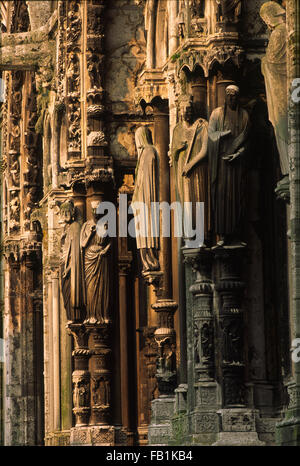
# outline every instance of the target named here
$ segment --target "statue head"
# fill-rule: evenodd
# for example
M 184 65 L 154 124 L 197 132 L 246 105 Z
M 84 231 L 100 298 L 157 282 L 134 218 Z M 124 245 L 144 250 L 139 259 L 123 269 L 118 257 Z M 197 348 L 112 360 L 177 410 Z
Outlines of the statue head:
M 235 110 L 237 107 L 239 99 L 239 95 L 240 91 L 237 85 L 230 85 L 226 87 L 225 91 L 226 97 L 225 96 L 226 104 L 231 110 Z
M 271 30 L 273 29 L 280 24 L 284 22 L 284 20 L 285 10 L 277 3 L 273 1 L 268 1 L 262 5 L 260 11 L 260 15 L 263 20 Z
M 191 95 L 186 95 L 181 98 L 180 105 L 180 112 L 184 121 L 191 124 L 194 120 L 194 109 L 193 96 Z
M 153 144 L 152 139 L 152 134 L 149 128 L 145 126 L 141 126 L 136 130 L 135 135 L 135 141 L 138 153 L 138 157 L 141 155 L 142 151 L 145 147 Z
M 60 215 L 63 221 L 68 224 L 72 223 L 75 219 L 75 217 L 76 209 L 72 200 L 67 200 L 61 205 L 60 210 Z
M 91 204 L 91 208 L 92 216 L 95 222 L 96 222 L 100 219 L 100 215 L 97 211 L 98 207 L 100 203 L 100 201 L 92 201 Z

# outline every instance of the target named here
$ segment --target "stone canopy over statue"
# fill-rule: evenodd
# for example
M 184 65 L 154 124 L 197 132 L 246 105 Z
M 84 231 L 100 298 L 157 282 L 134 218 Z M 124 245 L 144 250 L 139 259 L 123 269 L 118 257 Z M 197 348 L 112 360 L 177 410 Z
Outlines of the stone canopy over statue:
M 265 56 L 262 60 L 262 70 L 265 80 L 269 119 L 273 125 L 280 158 L 281 171 L 283 175 L 287 176 L 289 172 L 288 143 L 288 125 L 287 102 L 287 34 L 285 21 L 284 17 L 285 11 L 279 4 L 273 1 L 270 1 L 263 4 L 260 10 L 261 17 L 272 32 L 269 41 Z
M 244 206 L 245 167 L 247 148 L 247 142 L 249 134 L 249 116 L 246 110 L 242 109 L 239 105 L 239 89 L 236 85 L 231 85 L 226 88 L 226 96 L 225 105 L 214 110 L 211 115 L 208 128 L 209 142 L 209 163 L 210 167 L 213 223 L 214 233 L 218 235 L 218 246 L 222 246 L 225 244 L 238 245 L 245 245 L 240 240 L 240 227 Z
M 192 96 L 184 96 L 181 100 L 180 109 L 182 120 L 176 126 L 173 133 L 171 151 L 171 163 L 174 169 L 177 196 L 183 206 L 187 202 L 192 203 L 192 215 L 191 222 L 195 227 L 196 207 L 197 203 L 204 202 L 204 238 L 207 240 L 210 228 L 210 189 L 208 175 L 207 142 L 208 144 L 208 122 L 201 118 L 195 119 L 193 100 Z M 183 212 L 187 215 L 187 212 Z

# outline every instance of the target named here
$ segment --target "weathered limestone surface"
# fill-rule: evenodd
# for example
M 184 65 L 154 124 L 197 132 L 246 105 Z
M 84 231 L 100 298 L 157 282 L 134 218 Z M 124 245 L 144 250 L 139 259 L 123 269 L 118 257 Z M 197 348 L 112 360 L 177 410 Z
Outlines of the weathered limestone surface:
M 221 2 L 222 10 L 211 0 L 184 2 L 180 0 L 70 0 L 48 1 L 20 0 L 1 5 L 4 15 L 0 47 L 0 68 L 7 90 L 1 113 L 3 183 L 1 197 L 3 217 L 1 222 L 5 259 L 5 301 L 4 328 L 6 362 L 5 413 L 5 442 L 9 445 L 204 445 L 275 445 L 275 423 L 279 445 L 299 445 L 299 365 L 290 361 L 291 338 L 299 338 L 299 177 L 299 105 L 289 101 L 289 186 L 284 197 L 290 200 L 290 257 L 286 249 L 286 205 L 276 200 L 274 189 L 281 173 L 274 132 L 268 120 L 265 83 L 260 71 L 269 36 L 258 12 L 265 1 Z M 234 190 L 242 215 L 230 219 L 239 229 L 237 237 L 222 238 L 213 221 L 206 224 L 205 245 L 196 249 L 183 246 L 182 238 L 174 238 L 176 218 L 171 221 L 171 235 L 151 244 L 149 234 L 140 255 L 150 270 L 143 271 L 135 238 L 119 236 L 108 238 L 96 232 L 98 203 L 111 200 L 120 216 L 122 206 L 120 194 L 127 194 L 126 208 L 131 201 L 136 182 L 143 186 L 143 177 L 139 175 L 138 155 L 157 155 L 156 173 L 142 192 L 150 203 L 153 187 L 160 202 L 180 201 L 175 164 L 169 158 L 174 129 L 181 126 L 180 103 L 193 97 L 194 122 L 208 122 L 214 109 L 223 107 L 228 84 L 240 87 L 240 105 L 251 124 L 248 156 L 240 149 L 245 140 L 236 135 L 236 145 L 223 165 L 235 163 L 231 155 L 245 156 L 245 177 L 238 179 Z M 183 159 L 188 155 L 200 163 L 200 155 L 206 155 L 203 171 L 197 166 L 184 184 L 188 200 L 209 200 L 211 191 L 212 154 L 209 143 L 203 142 L 203 154 L 191 150 L 196 133 L 187 125 L 185 138 L 181 130 L 176 146 Z M 297 0 L 280 1 L 287 6 L 288 82 L 299 76 Z M 134 137 L 138 127 L 143 135 L 152 133 L 153 147 L 143 143 Z M 206 209 L 212 220 L 217 209 L 207 202 Z M 289 310 L 287 280 L 288 271 L 291 277 Z M 227 116 L 234 120 L 231 106 L 226 106 Z M 217 180 L 224 181 L 226 169 Z

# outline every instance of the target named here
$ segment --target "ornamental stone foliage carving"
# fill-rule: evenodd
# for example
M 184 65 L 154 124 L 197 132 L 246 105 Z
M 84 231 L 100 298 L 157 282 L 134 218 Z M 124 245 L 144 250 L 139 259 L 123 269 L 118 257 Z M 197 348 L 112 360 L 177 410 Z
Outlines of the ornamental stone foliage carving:
M 241 262 L 243 258 L 244 247 L 225 248 L 219 248 L 215 249 L 215 255 L 220 264 L 221 270 L 221 276 L 216 288 L 220 296 L 221 302 L 219 317 L 219 333 L 222 344 L 221 352 L 222 356 L 223 390 L 223 402 L 225 406 L 243 406 L 246 402 L 246 392 L 244 382 L 244 369 L 245 365 L 244 354 L 244 321 L 242 307 L 242 300 L 244 285 L 240 278 Z
M 104 149 L 107 145 L 107 139 L 105 133 L 104 121 L 105 101 L 104 83 L 105 67 L 104 42 L 105 35 L 104 24 L 104 17 L 106 5 L 106 0 L 98 0 L 96 1 L 87 3 L 86 7 L 87 13 L 87 33 L 86 56 L 88 78 L 87 103 L 88 101 L 87 112 L 87 144 L 89 163 L 98 168 L 109 163 L 109 158 L 105 157 L 105 153 Z
M 25 134 L 25 145 L 24 145 L 26 161 L 26 167 L 23 174 L 24 180 L 23 184 L 24 210 L 24 220 L 23 227 L 25 231 L 30 231 L 30 218 L 33 210 L 37 203 L 39 197 L 40 181 L 39 173 L 41 169 L 38 154 L 38 136 L 35 129 L 38 116 L 37 115 L 37 97 L 35 76 L 32 72 L 30 83 L 30 97 L 28 97 L 27 107 L 28 113 L 28 122 Z
M 78 159 L 81 155 L 81 104 L 80 100 L 81 92 L 80 81 L 81 83 L 80 56 L 82 48 L 82 36 L 81 4 L 79 0 L 69 0 L 67 4 L 67 16 L 66 39 L 67 52 L 66 65 L 66 80 L 68 111 L 68 153 L 70 159 Z

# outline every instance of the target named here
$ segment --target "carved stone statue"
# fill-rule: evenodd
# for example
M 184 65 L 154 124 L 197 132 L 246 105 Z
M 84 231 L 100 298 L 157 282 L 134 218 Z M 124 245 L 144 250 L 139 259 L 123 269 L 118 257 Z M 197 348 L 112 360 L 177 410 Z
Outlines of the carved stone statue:
M 265 56 L 262 60 L 262 70 L 265 80 L 269 118 L 274 128 L 280 159 L 281 170 L 283 175 L 287 175 L 289 171 L 288 144 L 288 127 L 287 104 L 287 34 L 284 16 L 286 11 L 277 3 L 270 0 L 262 5 L 260 12 L 262 18 L 272 32 L 269 41 Z
M 111 247 L 111 241 L 106 232 L 105 224 L 102 229 L 98 227 L 97 223 L 100 217 L 97 213 L 97 209 L 99 202 L 92 202 L 92 212 L 93 218 L 85 223 L 82 227 L 80 238 L 80 245 L 82 250 L 84 282 L 84 291 L 87 315 L 87 321 L 91 323 L 105 323 L 109 322 L 109 304 L 110 288 L 109 265 L 109 254 Z
M 192 0 L 190 5 L 192 17 L 196 17 L 203 18 L 205 13 L 205 0 Z
M 239 235 L 239 228 L 243 210 L 244 185 L 246 146 L 249 133 L 249 116 L 246 110 L 242 109 L 239 105 L 239 87 L 231 85 L 226 88 L 226 96 L 225 105 L 214 110 L 211 115 L 208 128 L 209 140 L 209 158 L 211 182 L 212 205 L 214 232 L 220 237 L 217 245 L 221 246 L 227 241 L 234 245 Z
M 239 21 L 241 14 L 242 1 L 240 0 L 216 0 L 217 4 L 217 21 L 220 22 L 227 22 L 236 23 Z
M 80 245 L 80 224 L 76 219 L 76 210 L 73 201 L 69 200 L 60 206 L 60 212 L 61 218 L 65 225 L 65 230 L 61 238 L 62 253 L 61 272 L 61 286 L 65 310 L 69 321 L 80 321 L 84 316 L 84 302 L 82 276 L 82 267 Z
M 182 121 L 175 126 L 173 134 L 171 152 L 171 163 L 174 167 L 177 193 L 179 199 L 183 206 L 185 202 L 191 202 L 193 209 L 191 221 L 195 224 L 196 206 L 196 202 L 204 202 L 204 237 L 207 238 L 210 227 L 210 185 L 208 177 L 208 161 L 207 157 L 208 131 L 208 123 L 205 119 L 199 118 L 195 120 L 194 106 L 193 101 L 191 96 L 184 96 L 181 102 L 181 111 Z
M 153 145 L 151 131 L 146 127 L 140 127 L 136 130 L 135 139 L 138 155 L 135 177 L 135 187 L 132 199 L 132 207 L 134 212 L 134 216 L 136 231 L 136 243 L 139 250 L 144 272 L 159 270 L 160 266 L 158 260 L 159 238 L 159 218 L 151 208 L 151 203 L 159 202 L 159 161 L 156 149 Z

